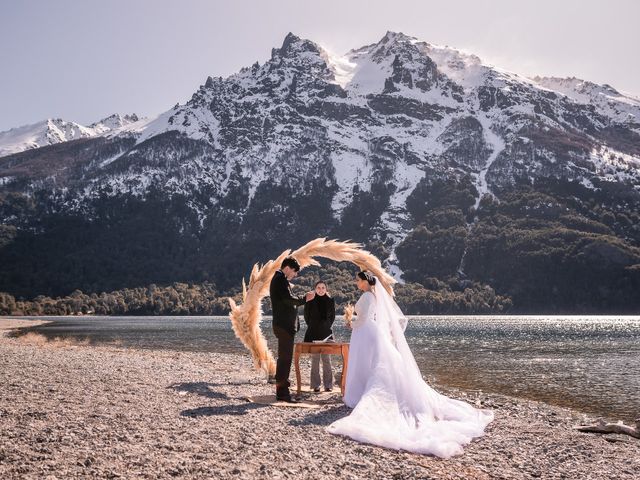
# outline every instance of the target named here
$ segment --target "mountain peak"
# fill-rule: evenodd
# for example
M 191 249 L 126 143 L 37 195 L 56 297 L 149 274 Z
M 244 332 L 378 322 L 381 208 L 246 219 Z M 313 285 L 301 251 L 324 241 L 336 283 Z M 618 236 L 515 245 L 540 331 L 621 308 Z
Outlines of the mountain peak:
M 364 50 L 368 53 L 375 62 L 379 62 L 384 61 L 389 58 L 393 58 L 399 55 L 403 55 L 416 58 L 425 56 L 425 53 L 418 48 L 417 44 L 420 43 L 417 38 L 409 36 L 403 33 L 388 31 L 377 43 L 368 47 L 364 47 L 355 51 L 358 52 Z
M 134 113 L 132 114 L 126 114 L 123 116 L 117 113 L 115 113 L 89 125 L 90 128 L 95 128 L 99 127 L 105 129 L 110 129 L 108 130 L 116 129 L 129 124 L 136 122 L 141 119 Z
M 278 49 L 272 49 L 272 58 L 279 57 L 289 57 L 304 52 L 310 52 L 320 54 L 322 49 L 312 41 L 305 39 L 303 39 L 290 32 L 286 36 L 281 47 Z
M 412 43 L 417 41 L 416 37 L 412 37 L 400 32 L 387 31 L 383 38 L 377 44 L 396 43 L 408 43 L 406 42 Z
M 302 41 L 302 39 L 296 35 L 291 32 L 289 32 L 285 37 L 281 49 L 283 51 L 287 51 L 291 45 Z
M 113 114 L 88 126 L 60 118 L 49 118 L 36 123 L 19 127 L 0 133 L 0 157 L 36 148 L 82 138 L 87 138 L 99 136 L 112 132 L 139 121 L 141 119 L 135 114 L 128 114 L 123 116 L 119 114 Z
M 0 157 L 40 147 L 67 141 L 95 136 L 94 130 L 71 121 L 67 121 L 61 118 L 48 118 L 48 119 L 32 124 L 19 127 L 0 133 Z

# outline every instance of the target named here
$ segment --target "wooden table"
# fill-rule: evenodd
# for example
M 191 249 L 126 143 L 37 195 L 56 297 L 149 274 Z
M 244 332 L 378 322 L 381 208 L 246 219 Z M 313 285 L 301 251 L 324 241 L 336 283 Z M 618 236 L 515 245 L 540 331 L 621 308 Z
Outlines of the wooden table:
M 299 362 L 300 356 L 302 354 L 341 354 L 343 361 L 341 380 L 341 392 L 344 397 L 345 386 L 348 363 L 349 347 L 349 343 L 329 342 L 320 343 L 310 342 L 300 342 L 295 344 L 294 349 L 294 357 L 297 386 L 297 395 L 301 395 L 301 378 Z

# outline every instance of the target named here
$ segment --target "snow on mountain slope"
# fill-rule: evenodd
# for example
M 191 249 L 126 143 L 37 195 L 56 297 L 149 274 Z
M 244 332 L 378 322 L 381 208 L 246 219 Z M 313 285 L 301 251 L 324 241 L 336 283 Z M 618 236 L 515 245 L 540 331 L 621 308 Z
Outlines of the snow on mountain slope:
M 607 84 L 601 85 L 573 77 L 568 78 L 548 77 L 536 77 L 532 80 L 542 87 L 561 93 L 581 104 L 592 104 L 617 122 L 628 122 L 640 125 L 640 99 L 629 94 L 622 93 Z
M 121 116 L 120 114 L 114 114 L 99 121 L 94 123 L 89 126 L 97 134 L 103 134 L 117 130 L 140 121 L 140 118 L 135 114 Z
M 0 157 L 17 153 L 27 150 L 83 138 L 95 137 L 115 132 L 140 120 L 136 114 L 122 116 L 114 114 L 88 126 L 84 126 L 75 122 L 66 121 L 60 118 L 50 119 L 0 132 Z
M 19 127 L 0 133 L 0 156 L 8 155 L 26 150 L 76 139 L 90 137 L 96 135 L 92 129 L 73 122 L 68 122 L 61 119 L 50 119 L 33 124 Z

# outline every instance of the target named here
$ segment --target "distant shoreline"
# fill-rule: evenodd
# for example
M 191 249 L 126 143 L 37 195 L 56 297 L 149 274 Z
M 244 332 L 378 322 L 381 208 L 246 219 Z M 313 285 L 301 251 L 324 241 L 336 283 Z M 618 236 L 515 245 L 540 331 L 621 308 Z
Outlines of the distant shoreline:
M 3 332 L 21 328 L 32 327 L 49 323 L 51 323 L 50 321 L 42 320 L 36 320 L 10 317 L 8 316 L 0 316 L 0 331 Z

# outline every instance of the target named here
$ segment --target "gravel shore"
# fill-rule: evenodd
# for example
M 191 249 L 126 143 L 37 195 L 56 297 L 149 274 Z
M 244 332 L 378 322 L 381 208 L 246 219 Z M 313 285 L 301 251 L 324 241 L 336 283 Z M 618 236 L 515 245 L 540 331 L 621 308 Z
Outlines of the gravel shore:
M 116 346 L 91 346 L 64 341 L 47 341 L 33 333 L 21 338 L 5 337 L 6 330 L 34 322 L 0 320 L 0 363 L 0 479 L 29 478 L 154 478 L 276 479 L 280 478 L 409 479 L 527 479 L 640 479 L 640 440 L 576 432 L 572 426 L 590 420 L 580 413 L 536 402 L 495 395 L 468 396 L 456 390 L 445 393 L 495 410 L 496 420 L 489 426 L 486 436 L 467 446 L 464 455 L 447 460 L 389 450 L 361 444 L 325 433 L 324 427 L 349 411 L 340 401 L 339 390 L 319 396 L 326 402 L 318 409 L 276 407 L 248 402 L 247 397 L 273 394 L 273 388 L 252 367 L 249 356 L 126 349 Z M 308 364 L 305 360 L 303 379 L 308 379 Z

